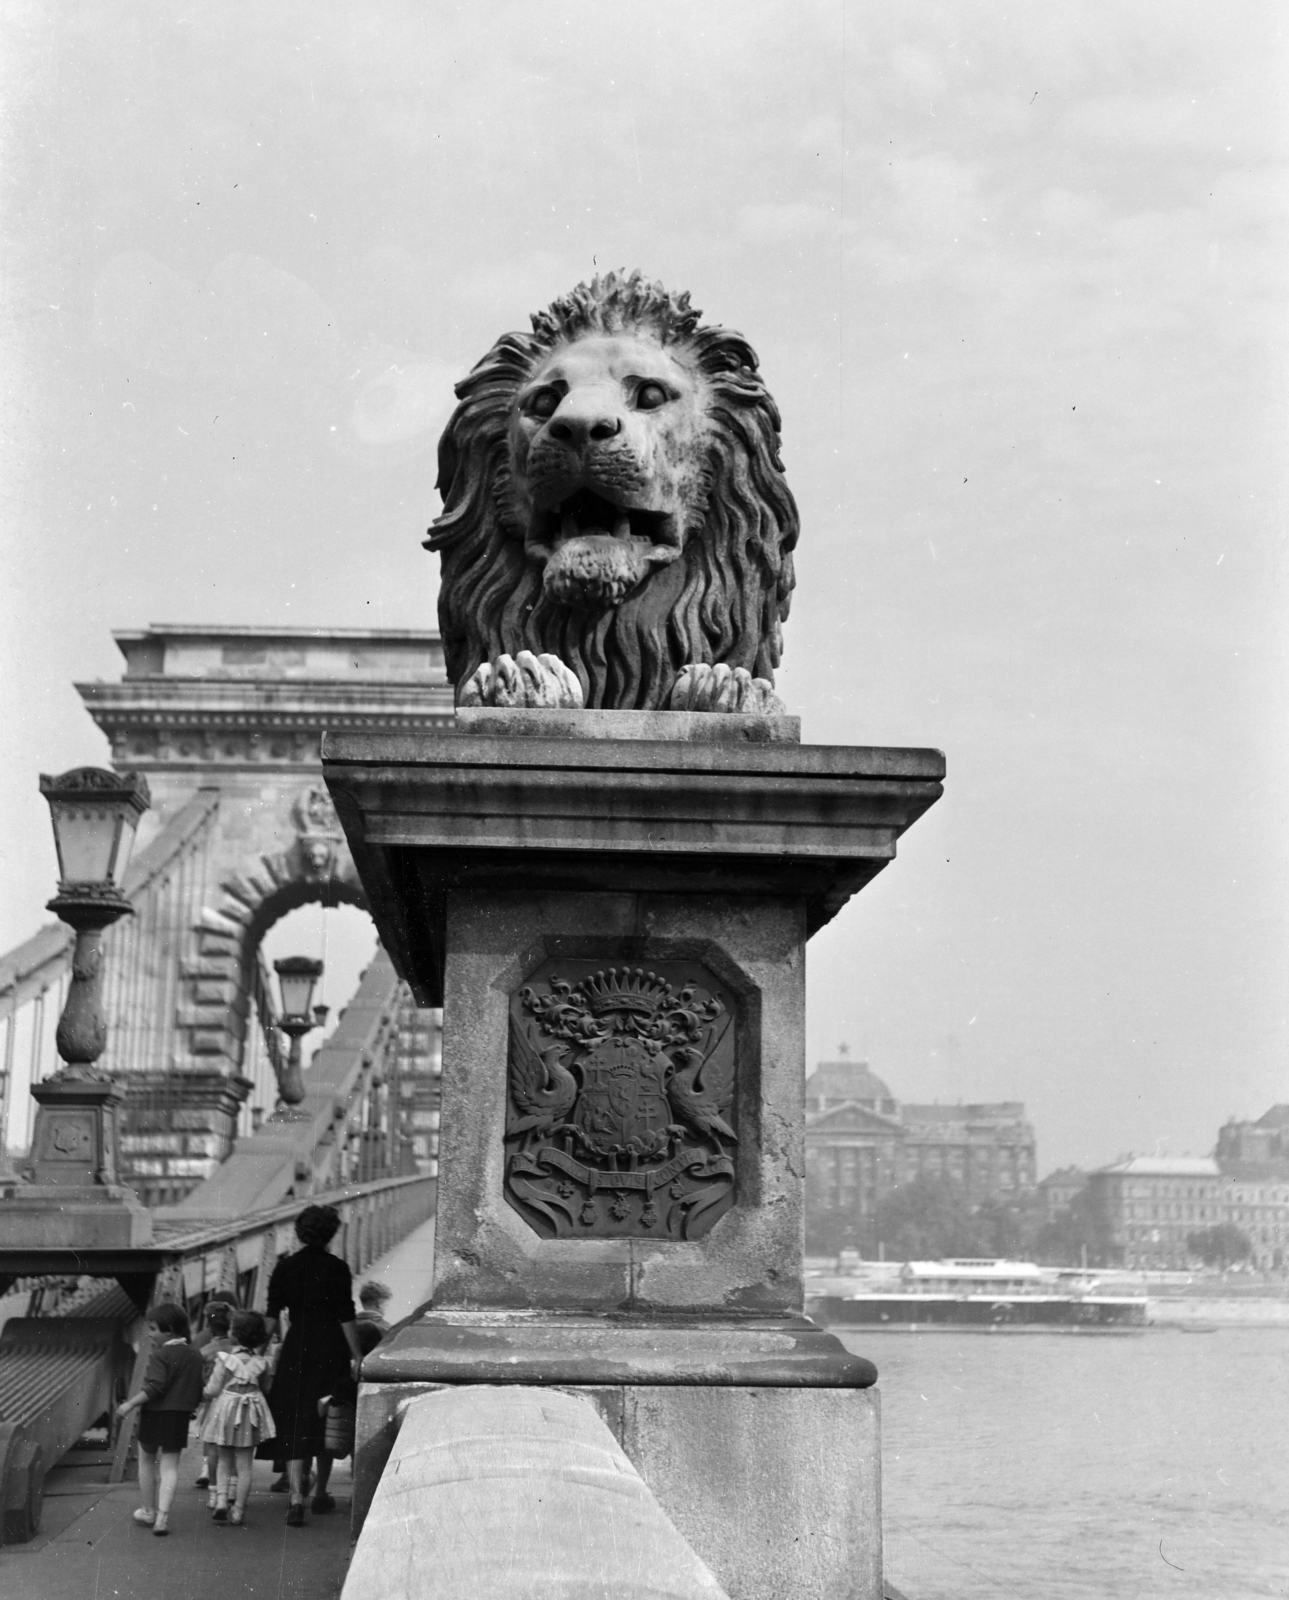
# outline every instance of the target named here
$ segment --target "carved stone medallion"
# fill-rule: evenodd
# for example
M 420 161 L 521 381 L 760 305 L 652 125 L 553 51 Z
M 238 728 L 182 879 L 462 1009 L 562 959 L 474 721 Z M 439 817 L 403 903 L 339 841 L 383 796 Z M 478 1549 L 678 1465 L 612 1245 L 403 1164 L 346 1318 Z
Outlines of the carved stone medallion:
M 658 962 L 647 968 L 607 966 L 588 960 L 547 961 L 511 998 L 505 1184 L 506 1200 L 546 1237 L 693 1239 L 705 1234 L 734 1201 L 736 1027 L 729 995 L 706 968 L 695 962 Z

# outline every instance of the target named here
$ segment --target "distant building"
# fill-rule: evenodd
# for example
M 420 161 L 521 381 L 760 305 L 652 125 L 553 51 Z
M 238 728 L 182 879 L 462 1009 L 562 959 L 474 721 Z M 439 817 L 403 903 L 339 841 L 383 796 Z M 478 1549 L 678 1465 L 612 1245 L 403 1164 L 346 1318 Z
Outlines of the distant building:
M 396 1108 L 394 1127 L 403 1150 L 409 1151 L 416 1168 L 425 1172 L 437 1172 L 438 1136 L 440 1116 L 441 1041 L 441 1012 L 419 1008 L 408 1002 L 400 1008 L 398 1019 L 398 1044 L 391 1093 Z
M 1215 1159 L 1224 1173 L 1252 1178 L 1289 1178 L 1289 1103 L 1274 1106 L 1255 1122 L 1228 1121 L 1219 1132 Z
M 1192 1257 L 1186 1245 L 1186 1235 L 1222 1222 L 1220 1199 L 1220 1172 L 1213 1158 L 1130 1157 L 1088 1174 L 1088 1193 L 1091 1212 L 1103 1240 L 1109 1263 L 1133 1268 L 1182 1269 Z
M 1194 1254 L 1187 1245 L 1188 1236 L 1226 1223 L 1238 1227 L 1251 1242 L 1253 1264 L 1264 1269 L 1283 1266 L 1289 1246 L 1289 1174 L 1280 1179 L 1243 1178 L 1223 1170 L 1215 1158 L 1130 1157 L 1088 1174 L 1089 1203 L 1110 1263 L 1132 1268 L 1181 1269 L 1194 1262 Z
M 948 1105 L 904 1104 L 901 1111 L 904 1130 L 905 1178 L 932 1176 L 952 1179 L 961 1184 L 970 1200 L 977 1202 L 992 1196 L 1008 1196 L 1034 1187 L 1036 1179 L 1036 1146 L 1034 1130 L 1025 1119 L 1024 1103 L 1018 1101 Z
M 1069 1210 L 1077 1198 L 1087 1188 L 1089 1173 L 1077 1167 L 1067 1166 L 1051 1173 L 1036 1184 L 1044 1218 L 1050 1222 Z
M 901 1104 L 864 1062 L 842 1061 L 820 1063 L 805 1085 L 807 1196 L 812 1212 L 840 1214 L 851 1220 L 853 1241 L 863 1250 L 875 1251 L 874 1212 L 896 1186 L 921 1176 L 943 1177 L 959 1183 L 972 1203 L 1033 1188 L 1035 1180 L 1035 1137 L 1021 1102 L 944 1105 Z

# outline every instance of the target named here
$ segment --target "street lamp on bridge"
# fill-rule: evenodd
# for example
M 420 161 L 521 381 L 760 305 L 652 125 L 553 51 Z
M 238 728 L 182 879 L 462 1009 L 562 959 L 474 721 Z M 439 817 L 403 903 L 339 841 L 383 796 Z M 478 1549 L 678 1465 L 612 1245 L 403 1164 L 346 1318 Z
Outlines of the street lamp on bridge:
M 105 928 L 133 910 L 122 889 L 139 820 L 151 803 L 146 781 L 137 774 L 119 774 L 86 766 L 52 778 L 41 774 L 40 791 L 49 803 L 59 864 L 59 892 L 47 906 L 76 931 L 71 984 L 55 1038 L 61 1062 L 59 1077 L 99 1078 L 96 1064 L 107 1043 L 107 1024 L 102 1007 L 102 939 Z
M 48 906 L 77 933 L 67 997 L 55 1034 L 61 1066 L 53 1076 L 30 1087 L 38 1106 L 26 1179 L 9 1191 L 0 1225 L 0 1245 L 37 1243 L 50 1248 L 135 1247 L 151 1239 L 151 1218 L 132 1190 L 121 1186 L 117 1172 L 117 1111 L 123 1100 L 121 1089 L 97 1065 L 107 1043 L 108 1029 L 102 1001 L 103 933 L 133 908 L 122 890 L 137 827 L 151 800 L 145 780 L 139 776 L 83 766 L 54 777 L 40 776 L 40 791 L 49 802 L 59 865 L 58 893 Z
M 282 1116 L 285 1108 L 297 1107 L 304 1097 L 301 1063 L 302 1038 L 309 1032 L 325 1023 L 329 1008 L 322 1006 L 312 1007 L 313 990 L 324 970 L 323 962 L 297 955 L 275 961 L 274 966 L 278 976 L 282 1010 L 275 1023 L 290 1041 L 287 1064 L 279 1071 L 279 1089 L 280 1103 L 274 1115 Z

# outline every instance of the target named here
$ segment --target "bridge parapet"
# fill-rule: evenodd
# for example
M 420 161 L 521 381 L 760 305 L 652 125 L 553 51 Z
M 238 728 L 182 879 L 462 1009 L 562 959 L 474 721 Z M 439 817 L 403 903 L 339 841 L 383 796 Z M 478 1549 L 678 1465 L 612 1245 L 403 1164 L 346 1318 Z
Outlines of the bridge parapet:
M 682 1536 L 589 1400 L 547 1389 L 468 1387 L 420 1396 L 408 1403 L 390 1467 L 381 1480 L 342 1590 L 342 1600 L 468 1600 L 526 1600 L 533 1595 L 614 1596 L 618 1600 L 727 1600 L 726 1591 Z

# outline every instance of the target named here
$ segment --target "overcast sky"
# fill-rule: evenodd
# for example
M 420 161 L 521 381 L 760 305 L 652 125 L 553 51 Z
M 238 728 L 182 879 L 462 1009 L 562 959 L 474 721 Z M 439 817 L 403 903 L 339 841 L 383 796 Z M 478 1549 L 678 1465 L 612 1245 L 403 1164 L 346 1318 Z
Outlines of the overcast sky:
M 8 280 L 3 619 L 0 950 L 38 927 L 56 874 L 37 774 L 107 757 L 71 682 L 121 672 L 110 630 L 158 621 L 409 627 L 433 625 L 436 563 L 418 543 L 435 512 L 433 446 L 451 403 L 450 383 L 501 333 L 598 268 L 641 266 L 753 340 L 785 418 L 785 460 L 804 523 L 781 689 L 811 742 L 938 745 L 949 757 L 946 796 L 901 842 L 899 859 L 810 945 L 809 1060 L 849 1042 L 904 1100 L 1023 1098 L 1038 1129 L 1040 1170 L 1143 1152 L 1207 1152 L 1225 1115 L 1256 1116 L 1289 1093 L 1286 1047 L 1285 265 L 1284 11 L 1272 4 L 751 3 L 281 3 L 56 7 L 10 1 L 7 16 L 3 196 Z

